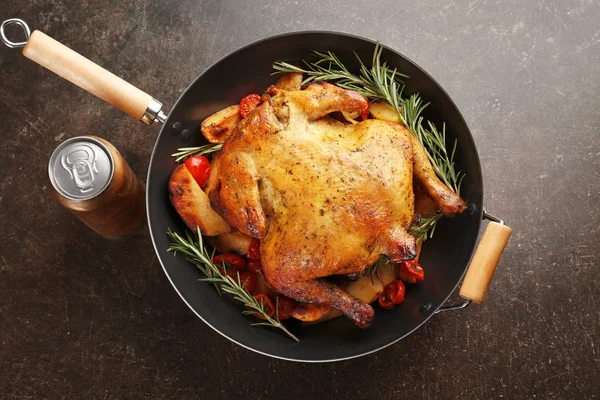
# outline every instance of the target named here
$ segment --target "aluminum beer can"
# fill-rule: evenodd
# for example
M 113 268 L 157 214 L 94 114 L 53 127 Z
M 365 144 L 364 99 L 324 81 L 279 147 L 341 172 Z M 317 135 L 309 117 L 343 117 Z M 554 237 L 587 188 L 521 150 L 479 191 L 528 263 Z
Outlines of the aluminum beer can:
M 92 136 L 81 136 L 66 140 L 55 149 L 50 158 L 48 171 L 54 194 L 59 203 L 65 207 L 93 230 L 106 237 L 120 237 L 132 232 L 145 217 L 145 191 L 143 183 L 139 181 L 125 160 L 114 146 L 104 139 Z

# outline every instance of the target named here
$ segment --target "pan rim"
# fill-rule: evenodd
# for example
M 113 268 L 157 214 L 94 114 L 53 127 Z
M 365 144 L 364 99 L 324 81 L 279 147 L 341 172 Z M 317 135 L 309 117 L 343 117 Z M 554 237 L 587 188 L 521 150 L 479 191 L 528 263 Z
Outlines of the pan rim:
M 465 275 L 477 245 L 470 249 L 469 261 L 465 266 L 460 277 L 444 300 L 427 315 L 422 322 L 406 333 L 387 343 L 372 349 L 355 354 L 338 358 L 306 359 L 281 356 L 257 349 L 232 338 L 211 324 L 197 312 L 185 298 L 173 281 L 164 263 L 160 253 L 153 233 L 149 201 L 150 195 L 150 178 L 154 159 L 157 152 L 159 140 L 169 124 L 172 111 L 176 109 L 186 94 L 205 74 L 230 56 L 250 47 L 272 40 L 291 36 L 320 34 L 343 36 L 364 41 L 375 45 L 377 41 L 354 34 L 339 31 L 317 30 L 301 30 L 282 33 L 265 37 L 236 48 L 213 62 L 196 77 L 180 95 L 172 107 L 155 141 L 150 159 L 146 180 L 146 199 L 147 221 L 153 248 L 164 273 L 175 291 L 192 312 L 209 327 L 228 340 L 248 350 L 265 356 L 287 361 L 310 363 L 317 363 L 336 362 L 354 359 L 375 353 L 394 344 L 407 337 L 428 322 L 455 292 Z M 453 99 L 439 82 L 417 63 L 402 53 L 381 43 L 385 50 L 396 54 L 411 63 L 431 80 L 442 92 L 456 111 L 459 118 L 466 128 L 477 166 L 481 175 L 481 163 L 472 133 L 465 119 Z M 483 213 L 483 203 L 484 197 L 483 176 L 481 176 L 482 190 L 482 207 L 478 207 L 472 216 L 477 222 L 477 232 L 480 232 Z

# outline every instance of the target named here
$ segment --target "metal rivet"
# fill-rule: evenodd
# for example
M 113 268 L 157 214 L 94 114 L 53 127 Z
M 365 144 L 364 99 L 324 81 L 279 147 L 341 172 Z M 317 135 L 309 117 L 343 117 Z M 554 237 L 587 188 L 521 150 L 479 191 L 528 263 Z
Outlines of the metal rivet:
M 467 214 L 468 216 L 472 216 L 476 213 L 477 209 L 477 207 L 474 203 L 470 203 L 467 208 Z
M 181 130 L 182 128 L 182 124 L 180 122 L 176 122 L 172 125 L 172 129 L 178 134 Z
M 190 140 L 191 136 L 191 132 L 189 129 L 185 129 L 181 131 L 180 135 L 180 139 L 181 143 L 186 143 Z

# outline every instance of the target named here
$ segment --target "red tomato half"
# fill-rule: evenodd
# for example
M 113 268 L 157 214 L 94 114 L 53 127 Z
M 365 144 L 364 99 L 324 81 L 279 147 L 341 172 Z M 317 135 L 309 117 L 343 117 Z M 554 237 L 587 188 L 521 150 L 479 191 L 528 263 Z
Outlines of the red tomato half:
M 424 280 L 424 270 L 417 261 L 413 260 L 405 261 L 400 263 L 400 270 L 401 276 L 408 276 L 413 278 L 418 281 Z
M 240 273 L 239 271 L 239 276 L 240 282 L 243 288 L 250 293 L 254 291 L 256 287 L 257 281 L 256 275 L 254 273 L 247 271 L 241 271 Z
M 262 264 L 260 260 L 255 260 L 249 259 L 247 263 L 248 270 L 254 273 L 261 273 L 262 271 Z
M 204 156 L 194 156 L 188 157 L 185 161 L 185 165 L 195 180 L 202 189 L 210 174 L 210 163 L 208 159 Z
M 365 107 L 362 109 L 361 114 L 362 120 L 367 120 L 369 116 L 369 110 L 370 102 L 367 98 L 367 103 Z
M 378 301 L 381 307 L 388 308 L 403 302 L 405 293 L 405 288 L 404 283 L 400 280 L 394 280 L 386 285 L 381 293 Z
M 240 115 L 245 118 L 257 107 L 261 100 L 261 97 L 257 94 L 250 94 L 242 99 L 240 102 Z
M 298 302 L 290 298 L 280 295 L 277 299 L 278 316 L 280 320 L 284 320 L 290 318 L 294 309 L 298 306 Z
M 253 238 L 249 246 L 247 254 L 248 259 L 253 260 L 260 260 L 260 243 L 259 239 L 255 238 Z
M 275 308 L 271 299 L 267 295 L 263 294 L 259 294 L 254 296 L 258 303 L 263 305 L 264 310 L 269 317 L 272 317 L 275 313 Z M 266 319 L 260 315 L 261 314 L 256 314 L 256 317 L 260 319 Z
M 244 258 L 238 255 L 234 254 L 220 254 L 213 257 L 213 263 L 220 269 L 222 273 L 225 273 L 234 279 L 237 279 L 237 272 L 245 267 L 246 263 Z M 223 272 L 223 264 L 225 264 L 225 269 Z

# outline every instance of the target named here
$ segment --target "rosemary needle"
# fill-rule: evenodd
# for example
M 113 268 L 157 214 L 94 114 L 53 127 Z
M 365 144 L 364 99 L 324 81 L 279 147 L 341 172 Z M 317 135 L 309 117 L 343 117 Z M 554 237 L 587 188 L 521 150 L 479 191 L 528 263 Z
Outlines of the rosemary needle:
M 279 319 L 278 313 L 273 317 L 269 316 L 265 310 L 263 301 L 260 302 L 244 288 L 244 284 L 241 280 L 238 273 L 237 280 L 225 274 L 213 263 L 211 254 L 209 254 L 203 243 L 202 236 L 198 228 L 196 240 L 188 230 L 184 237 L 169 229 L 167 233 L 171 241 L 171 244 L 167 251 L 177 254 L 178 252 L 184 254 L 187 260 L 193 264 L 198 268 L 202 275 L 201 281 L 210 282 L 223 292 L 232 295 L 234 299 L 242 303 L 248 309 L 241 313 L 256 316 L 261 318 L 265 321 L 252 324 L 270 326 L 281 330 L 292 339 L 299 343 L 299 339 L 288 330 Z M 278 304 L 278 298 L 275 303 Z
M 182 161 L 191 156 L 198 155 L 203 155 L 211 153 L 217 151 L 221 149 L 223 145 L 221 142 L 216 144 L 210 144 L 194 147 L 190 147 L 178 148 L 177 152 L 172 154 L 171 156 L 175 157 L 175 161 L 178 162 Z
M 426 240 L 432 237 L 434 233 L 437 223 L 441 217 L 444 215 L 440 213 L 436 213 L 434 214 L 421 216 L 420 222 L 412 224 L 409 229 L 409 233 L 419 240 Z

